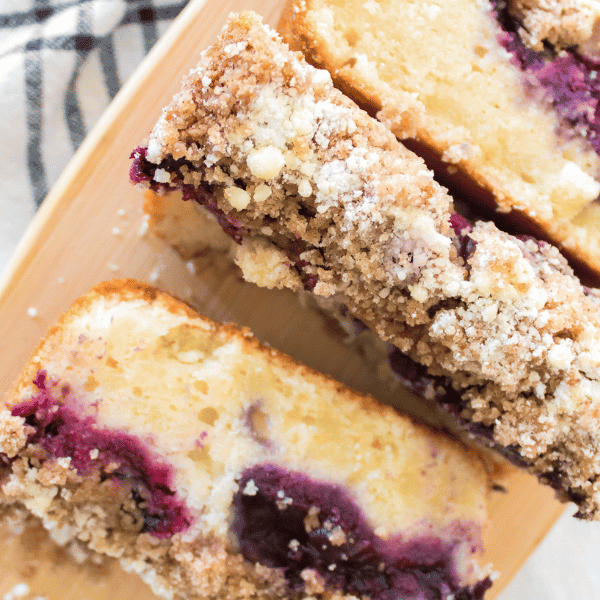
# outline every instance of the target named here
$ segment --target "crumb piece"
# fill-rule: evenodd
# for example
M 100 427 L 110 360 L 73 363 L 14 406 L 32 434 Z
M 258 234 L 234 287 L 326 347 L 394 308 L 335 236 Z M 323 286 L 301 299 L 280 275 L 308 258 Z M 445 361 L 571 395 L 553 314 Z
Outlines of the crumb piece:
M 34 307 L 30 307 L 27 309 L 27 313 L 29 317 L 34 318 L 37 316 L 38 312 L 36 308 Z
M 556 344 L 549 349 L 548 356 L 548 360 L 551 365 L 557 369 L 563 370 L 568 368 L 571 364 L 574 358 L 571 350 L 566 344 Z
M 154 176 L 154 180 L 158 182 L 165 183 L 169 183 L 170 179 L 170 175 L 169 172 L 163 169 L 156 169 Z
M 270 180 L 275 179 L 280 173 L 285 164 L 285 160 L 282 151 L 278 148 L 274 146 L 267 146 L 253 151 L 248 155 L 247 162 L 249 168 L 252 174 L 259 179 Z
M 254 496 L 258 493 L 258 488 L 255 483 L 253 479 L 250 479 L 246 484 L 243 490 L 243 494 L 246 495 L 250 496 Z
M 245 190 L 235 187 L 230 187 L 225 190 L 225 197 L 230 204 L 236 209 L 241 210 L 247 207 L 251 199 L 249 194 Z
M 271 188 L 267 185 L 261 182 L 256 188 L 254 192 L 253 199 L 256 202 L 263 202 L 269 198 L 272 192 Z
M 286 496 L 284 490 L 280 490 L 276 493 L 278 498 L 276 501 L 276 505 L 279 510 L 285 510 L 293 503 L 293 499 Z
M 246 280 L 268 288 L 283 288 L 300 289 L 302 284 L 299 275 L 292 267 L 290 261 L 284 253 L 266 240 L 257 238 L 243 240 L 241 245 L 236 246 L 235 261 L 242 271 Z
M 303 197 L 309 197 L 312 193 L 313 191 L 310 183 L 306 180 L 302 180 L 298 186 L 298 193 Z
M 70 465 L 71 461 L 71 457 L 63 457 L 52 460 L 45 461 L 41 467 L 38 470 L 36 478 L 43 486 L 48 487 L 59 485 L 64 485 L 68 479 L 71 473 Z
M 6 593 L 5 593 L 2 600 L 15 600 L 18 598 L 22 598 L 30 593 L 30 586 L 23 582 L 17 584 Z
M 15 457 L 20 450 L 25 447 L 27 441 L 27 437 L 24 426 L 25 422 L 23 418 L 16 416 L 12 416 L 8 410 L 2 410 L 0 413 L 0 451 L 5 454 L 10 458 Z
M 328 539 L 333 546 L 341 546 L 347 542 L 347 537 L 345 533 L 341 527 L 337 526 L 328 534 Z
M 325 581 L 323 577 L 314 569 L 306 568 L 299 574 L 305 583 L 305 592 L 312 595 L 321 594 L 325 591 Z
M 320 512 L 320 508 L 314 505 L 309 508 L 307 515 L 304 520 L 305 532 L 309 533 L 320 526 L 320 522 L 318 516 Z

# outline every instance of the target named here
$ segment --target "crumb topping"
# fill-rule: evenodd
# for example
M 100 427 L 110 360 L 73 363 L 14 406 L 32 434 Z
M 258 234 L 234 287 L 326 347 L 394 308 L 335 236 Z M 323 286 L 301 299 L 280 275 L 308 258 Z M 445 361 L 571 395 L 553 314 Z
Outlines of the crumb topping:
M 20 417 L 11 415 L 10 411 L 6 410 L 0 410 L 0 446 L 3 452 L 9 458 L 15 457 L 21 449 L 25 447 L 27 440 L 27 436 L 24 425 L 24 419 Z
M 580 46 L 589 41 L 593 34 L 600 34 L 600 4 L 595 0 L 509 0 L 509 10 L 523 24 L 520 33 L 524 41 L 532 48 L 539 51 L 543 49 L 543 42 L 548 41 L 559 49 L 574 46 Z
M 481 222 L 456 233 L 451 227 L 452 201 L 418 157 L 407 151 L 382 125 L 374 121 L 333 88 L 329 75 L 310 66 L 249 13 L 232 20 L 216 45 L 209 49 L 155 127 L 148 140 L 146 160 L 170 171 L 170 185 L 207 191 L 222 212 L 244 230 L 244 243 L 238 250 L 238 264 L 252 263 L 253 281 L 260 281 L 260 255 L 268 257 L 270 285 L 309 289 L 319 296 L 340 299 L 359 319 L 434 374 L 450 377 L 465 401 L 463 416 L 491 428 L 498 444 L 517 447 L 534 471 L 579 504 L 580 516 L 592 519 L 600 506 L 600 363 L 600 324 L 598 298 L 581 286 L 555 247 L 502 233 L 493 224 Z M 275 262 L 283 275 L 274 282 Z

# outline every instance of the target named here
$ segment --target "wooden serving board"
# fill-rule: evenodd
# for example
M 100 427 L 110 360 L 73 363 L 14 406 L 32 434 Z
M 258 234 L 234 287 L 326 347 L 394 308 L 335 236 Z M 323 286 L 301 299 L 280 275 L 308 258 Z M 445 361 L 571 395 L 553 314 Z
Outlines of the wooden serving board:
M 196 275 L 164 244 L 141 235 L 143 195 L 128 183 L 129 153 L 143 139 L 180 84 L 181 77 L 195 64 L 199 52 L 213 41 L 231 11 L 253 9 L 275 26 L 281 9 L 281 0 L 192 0 L 110 106 L 41 207 L 0 283 L 0 337 L 2 344 L 0 367 L 0 397 L 17 375 L 43 333 L 75 298 L 100 281 L 117 277 L 135 277 L 186 299 L 210 317 L 249 326 L 258 338 L 353 387 L 399 405 L 409 401 L 408 394 L 388 392 L 356 352 L 328 335 L 328 323 L 315 313 L 299 306 L 296 297 L 284 291 L 269 291 L 241 282 L 235 269 L 219 261 L 205 261 Z M 137 577 L 124 573 L 110 560 L 100 567 L 88 561 L 81 564 L 65 551 L 56 548 L 36 524 L 16 535 L 3 524 L 0 528 L 0 597 L 19 583 L 26 583 L 29 591 L 24 598 L 39 596 L 53 600 L 150 600 L 154 596 Z M 553 493 L 526 474 L 513 471 L 504 482 L 508 492 L 492 494 L 486 557 L 501 574 L 487 598 L 496 598 L 565 508 L 553 499 Z

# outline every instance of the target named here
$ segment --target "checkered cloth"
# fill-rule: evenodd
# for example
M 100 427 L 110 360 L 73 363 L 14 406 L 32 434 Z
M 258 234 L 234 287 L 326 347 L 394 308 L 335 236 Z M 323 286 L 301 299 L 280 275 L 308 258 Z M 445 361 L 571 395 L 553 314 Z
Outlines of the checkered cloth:
M 119 89 L 170 22 L 186 4 L 188 0 L 0 0 L 0 273 L 4 267 L 37 208 L 75 151 Z

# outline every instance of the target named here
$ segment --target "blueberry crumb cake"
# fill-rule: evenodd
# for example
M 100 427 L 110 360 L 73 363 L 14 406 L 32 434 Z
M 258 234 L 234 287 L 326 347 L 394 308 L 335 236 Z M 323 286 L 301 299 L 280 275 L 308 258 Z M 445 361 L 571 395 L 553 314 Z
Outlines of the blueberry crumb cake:
M 73 304 L 41 343 L 0 410 L 0 507 L 4 511 L 27 510 L 40 520 L 60 544 L 82 544 L 94 552 L 119 558 L 126 569 L 139 573 L 158 595 L 167 598 L 266 598 L 481 600 L 490 585 L 489 571 L 479 566 L 486 513 L 487 476 L 481 462 L 460 444 L 259 344 L 248 331 L 216 324 L 164 293 L 129 279 L 100 284 Z
M 369 106 L 398 136 L 418 145 L 419 151 L 436 159 L 432 163 L 447 182 L 479 191 L 476 197 L 503 212 L 513 211 L 509 220 L 558 244 L 580 263 L 595 271 L 596 282 L 600 274 L 600 61 L 600 3 L 593 0 L 338 0 L 292 0 L 286 13 L 285 36 L 316 65 L 328 69 L 343 91 Z
M 552 245 L 527 238 L 510 236 L 486 221 L 471 224 L 455 212 L 451 196 L 435 181 L 421 159 L 402 146 L 392 133 L 333 87 L 329 73 L 309 65 L 251 12 L 232 17 L 216 44 L 208 49 L 144 142 L 132 153 L 131 179 L 142 188 L 164 193 L 179 188 L 184 198 L 203 206 L 238 245 L 237 259 L 247 279 L 263 285 L 303 289 L 345 305 L 351 314 L 397 348 L 396 367 L 428 395 L 446 405 L 473 431 L 557 490 L 559 498 L 576 502 L 579 518 L 594 519 L 600 515 L 600 299 L 596 291 L 582 286 L 558 251 Z

